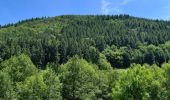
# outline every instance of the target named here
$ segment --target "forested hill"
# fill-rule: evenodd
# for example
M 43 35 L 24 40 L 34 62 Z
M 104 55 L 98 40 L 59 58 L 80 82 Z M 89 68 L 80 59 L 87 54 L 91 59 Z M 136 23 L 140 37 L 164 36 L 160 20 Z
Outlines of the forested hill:
M 116 15 L 112 16 L 100 15 L 77 16 L 69 15 L 64 16 L 60 16 L 49 18 L 38 18 L 22 21 L 15 24 L 11 24 L 0 27 L 0 62 L 10 58 L 11 56 L 16 55 L 25 54 L 29 56 L 35 65 L 44 68 L 48 63 L 57 65 L 65 63 L 69 60 L 68 59 L 76 55 L 87 60 L 87 61 L 102 67 L 102 64 L 110 63 L 112 67 L 117 68 L 126 68 L 130 66 L 130 64 L 135 63 L 142 64 L 146 63 L 151 65 L 156 64 L 160 66 L 161 64 L 170 60 L 170 21 L 152 20 L 142 18 L 138 18 L 127 15 Z
M 70 16 L 62 16 L 47 18 L 39 18 L 22 21 L 18 23 L 1 26 L 0 31 L 0 100 L 170 100 L 170 21 L 152 20 L 133 17 L 127 15 L 111 16 Z

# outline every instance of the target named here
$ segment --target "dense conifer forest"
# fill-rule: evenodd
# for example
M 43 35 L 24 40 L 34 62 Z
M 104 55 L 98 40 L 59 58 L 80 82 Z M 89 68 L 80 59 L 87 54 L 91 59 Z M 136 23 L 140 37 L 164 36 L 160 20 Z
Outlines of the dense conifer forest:
M 65 16 L 49 17 L 37 18 L 21 21 L 15 24 L 8 24 L 0 27 L 0 100 L 76 100 L 170 100 L 170 21 L 145 19 L 146 18 L 139 18 L 127 15 L 79 15 L 63 15 Z

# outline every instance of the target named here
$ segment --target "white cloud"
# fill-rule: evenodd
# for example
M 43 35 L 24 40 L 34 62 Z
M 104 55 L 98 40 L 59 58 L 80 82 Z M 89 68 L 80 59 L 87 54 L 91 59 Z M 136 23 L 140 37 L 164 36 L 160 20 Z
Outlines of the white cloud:
M 111 9 L 110 10 L 109 6 L 111 3 L 105 0 L 102 0 L 101 2 L 102 6 L 101 9 L 102 14 L 106 14 L 104 15 L 108 14 L 109 14 L 109 13 Z
M 122 11 L 121 7 L 126 5 L 130 2 L 134 0 L 115 0 L 113 3 L 106 0 L 101 0 L 101 13 L 105 15 L 110 14 L 119 14 L 124 12 Z
M 124 6 L 122 5 L 126 5 L 130 2 L 134 0 L 123 0 L 120 4 L 120 5 Z

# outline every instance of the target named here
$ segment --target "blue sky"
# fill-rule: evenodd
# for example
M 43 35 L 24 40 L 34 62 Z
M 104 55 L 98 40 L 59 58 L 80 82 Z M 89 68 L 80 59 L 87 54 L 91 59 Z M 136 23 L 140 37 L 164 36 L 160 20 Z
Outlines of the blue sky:
M 80 15 L 93 14 L 128 14 L 133 16 L 149 18 L 154 19 L 159 19 L 170 20 L 170 0 L 1 0 L 0 3 L 0 24 L 3 25 L 9 23 L 14 23 L 20 20 L 29 19 L 29 18 L 47 16 L 54 16 L 72 14 Z

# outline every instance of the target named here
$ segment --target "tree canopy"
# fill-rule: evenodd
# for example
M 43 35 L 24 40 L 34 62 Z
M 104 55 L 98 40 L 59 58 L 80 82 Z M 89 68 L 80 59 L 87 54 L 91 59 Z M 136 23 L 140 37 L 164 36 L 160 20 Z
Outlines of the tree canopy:
M 35 18 L 19 22 L 15 24 L 11 24 L 0 26 L 0 100 L 170 100 L 170 21 L 154 20 L 134 17 L 127 15 L 86 15 L 82 16 L 76 15 L 66 15 L 64 16 Z

